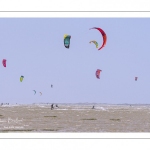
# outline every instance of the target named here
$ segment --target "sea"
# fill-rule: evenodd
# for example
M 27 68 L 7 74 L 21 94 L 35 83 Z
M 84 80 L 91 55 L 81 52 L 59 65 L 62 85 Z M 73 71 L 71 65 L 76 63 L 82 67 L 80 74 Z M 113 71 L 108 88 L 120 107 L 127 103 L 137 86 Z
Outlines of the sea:
M 102 104 L 90 103 L 68 104 L 57 104 L 59 108 L 55 107 L 51 111 L 51 104 L 47 103 L 48 104 L 33 104 L 25 105 L 21 104 L 11 105 L 9 104 L 0 106 L 0 132 L 37 132 L 42 133 L 48 132 L 59 133 L 72 132 L 70 133 L 77 132 L 75 133 L 88 132 L 90 133 L 95 132 L 99 133 L 110 132 L 122 132 L 126 133 L 131 132 L 150 132 L 150 105 L 132 104 Z

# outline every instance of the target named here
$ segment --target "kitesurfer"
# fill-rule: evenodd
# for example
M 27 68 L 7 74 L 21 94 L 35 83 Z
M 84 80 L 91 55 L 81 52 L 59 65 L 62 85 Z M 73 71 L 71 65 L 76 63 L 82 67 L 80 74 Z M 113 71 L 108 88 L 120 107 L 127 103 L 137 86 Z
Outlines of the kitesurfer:
M 51 105 L 51 110 L 54 109 L 54 104 Z
M 95 109 L 94 105 L 92 108 L 93 109 Z

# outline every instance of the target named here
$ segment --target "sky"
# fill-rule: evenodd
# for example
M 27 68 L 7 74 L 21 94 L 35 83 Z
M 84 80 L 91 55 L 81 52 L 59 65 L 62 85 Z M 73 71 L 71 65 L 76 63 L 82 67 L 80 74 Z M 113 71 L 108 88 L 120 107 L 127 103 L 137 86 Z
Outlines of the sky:
M 42 103 L 97 103 L 122 104 L 126 103 L 135 104 L 150 104 L 150 58 L 150 19 L 148 18 L 0 18 L 0 60 L 7 59 L 7 68 L 3 67 L 2 62 L 0 68 L 0 103 L 19 103 L 23 104 Z M 104 30 L 107 36 L 107 42 L 104 48 L 99 51 L 93 43 L 88 43 L 92 40 L 96 40 L 100 47 L 103 41 L 101 33 L 97 30 L 88 30 L 93 27 L 99 27 Z M 68 49 L 64 47 L 63 38 L 64 34 L 71 35 L 70 48 Z M 95 73 L 96 69 L 101 69 L 102 71 L 99 79 L 96 78 Z M 24 76 L 23 82 L 20 82 L 20 75 Z M 138 76 L 138 81 L 134 81 L 135 76 Z M 35 96 L 33 90 L 37 90 Z M 42 95 L 38 93 L 42 91 Z M 53 88 L 50 87 L 52 83 Z

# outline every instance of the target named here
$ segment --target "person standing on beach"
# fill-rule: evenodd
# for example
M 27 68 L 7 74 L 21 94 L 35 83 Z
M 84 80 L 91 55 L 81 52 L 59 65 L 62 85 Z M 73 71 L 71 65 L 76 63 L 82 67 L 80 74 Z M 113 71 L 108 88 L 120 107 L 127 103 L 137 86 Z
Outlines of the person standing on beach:
M 95 109 L 94 105 L 92 108 L 93 109 Z

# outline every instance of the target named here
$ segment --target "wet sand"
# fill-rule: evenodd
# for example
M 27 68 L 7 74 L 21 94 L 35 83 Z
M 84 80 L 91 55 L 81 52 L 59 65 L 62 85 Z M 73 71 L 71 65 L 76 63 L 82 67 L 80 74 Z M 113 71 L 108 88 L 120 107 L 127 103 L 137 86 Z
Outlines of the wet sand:
M 57 133 L 65 132 L 99 132 L 97 133 L 104 132 L 150 132 L 150 106 L 148 105 L 104 105 L 96 104 L 95 109 L 91 109 L 93 105 L 88 104 L 88 105 L 84 104 L 80 105 L 80 104 L 73 105 L 69 104 L 59 104 L 59 108 L 51 109 L 50 105 L 29 105 L 7 106 L 0 106 L 0 132 L 59 132 Z

